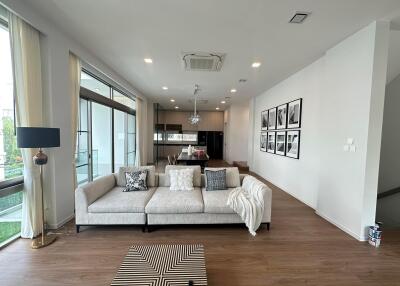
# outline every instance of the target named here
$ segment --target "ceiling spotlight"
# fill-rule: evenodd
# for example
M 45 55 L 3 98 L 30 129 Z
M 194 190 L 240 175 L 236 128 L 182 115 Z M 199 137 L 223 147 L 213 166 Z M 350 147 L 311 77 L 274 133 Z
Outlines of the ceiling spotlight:
M 175 106 L 175 109 L 179 109 L 179 106 Z
M 257 68 L 261 66 L 261 63 L 259 62 L 254 62 L 253 64 L 252 62 L 252 67 L 255 68 Z
M 221 101 L 221 104 L 225 104 L 227 102 L 225 101 Z
M 170 102 L 175 102 L 175 99 L 170 99 Z
M 232 93 L 236 93 L 238 91 L 235 89 L 231 89 L 230 92 Z
M 153 62 L 151 58 L 146 58 L 145 57 L 144 62 L 149 64 Z
M 168 90 L 168 87 L 167 86 L 163 86 L 162 89 L 164 90 Z
M 217 107 L 216 106 L 216 110 L 219 110 L 221 108 Z

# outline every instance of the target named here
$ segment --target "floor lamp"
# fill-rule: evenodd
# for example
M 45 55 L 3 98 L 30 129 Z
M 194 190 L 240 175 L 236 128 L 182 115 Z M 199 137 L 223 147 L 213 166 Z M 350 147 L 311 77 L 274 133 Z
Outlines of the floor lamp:
M 33 158 L 34 163 L 40 167 L 40 181 L 41 189 L 42 225 L 41 236 L 33 239 L 32 244 L 32 248 L 41 248 L 46 246 L 54 242 L 57 236 L 53 235 L 46 235 L 45 231 L 44 212 L 43 185 L 43 166 L 47 163 L 48 159 L 47 155 L 43 153 L 42 148 L 60 147 L 60 128 L 28 127 L 17 127 L 17 148 L 39 148 L 39 151 Z

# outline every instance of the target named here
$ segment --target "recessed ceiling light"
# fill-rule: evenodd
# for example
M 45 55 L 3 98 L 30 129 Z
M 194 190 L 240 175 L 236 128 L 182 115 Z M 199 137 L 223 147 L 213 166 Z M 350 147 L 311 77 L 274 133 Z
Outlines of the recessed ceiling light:
M 216 110 L 219 110 L 221 108 L 217 107 L 216 106 Z
M 164 90 L 168 90 L 168 87 L 167 86 L 163 86 L 162 89 Z
M 175 106 L 175 109 L 179 109 L 179 106 Z
M 148 64 L 153 62 L 151 58 L 145 58 L 144 61 L 145 63 L 149 63 Z
M 221 104 L 225 104 L 227 102 L 225 101 L 221 101 Z
M 236 93 L 238 91 L 235 89 L 231 89 L 230 92 L 232 93 Z
M 175 99 L 170 99 L 170 102 L 175 102 Z
M 248 80 L 246 79 L 242 79 L 244 78 L 240 79 L 239 78 L 239 83 L 244 83 Z
M 255 68 L 257 68 L 261 66 L 261 63 L 259 62 L 254 62 L 253 64 L 252 62 L 252 67 Z

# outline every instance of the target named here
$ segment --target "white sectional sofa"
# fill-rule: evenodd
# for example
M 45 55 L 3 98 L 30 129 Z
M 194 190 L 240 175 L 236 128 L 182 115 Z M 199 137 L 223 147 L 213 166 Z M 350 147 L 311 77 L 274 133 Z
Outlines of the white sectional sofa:
M 230 192 L 233 188 L 241 186 L 243 180 L 246 175 L 240 175 L 237 167 L 226 168 L 226 176 L 227 190 L 206 191 L 206 184 L 205 175 L 201 174 L 201 166 L 187 166 L 174 165 L 167 166 L 164 174 L 156 174 L 153 166 L 139 167 L 148 169 L 147 184 L 149 189 L 145 191 L 123 192 L 125 182 L 123 173 L 127 170 L 121 169 L 119 173 L 102 177 L 76 189 L 75 196 L 77 233 L 81 225 L 142 225 L 144 230 L 145 226 L 183 224 L 240 224 L 244 222 L 227 204 L 227 199 Z M 169 170 L 178 168 L 194 168 L 193 186 L 196 188 L 192 191 L 170 191 Z M 264 202 L 264 212 L 262 222 L 266 224 L 268 229 L 271 221 L 271 201 L 272 191 L 263 183 L 265 189 Z M 207 168 L 211 169 L 223 169 L 221 168 Z

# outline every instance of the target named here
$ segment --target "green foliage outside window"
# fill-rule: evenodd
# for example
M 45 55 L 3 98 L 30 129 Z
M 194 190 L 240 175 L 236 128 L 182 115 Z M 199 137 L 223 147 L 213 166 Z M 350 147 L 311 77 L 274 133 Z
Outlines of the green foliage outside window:
M 11 117 L 2 117 L 3 129 L 3 142 L 5 154 L 5 179 L 9 179 L 21 176 L 23 175 L 23 162 L 21 154 L 20 149 L 17 148 L 16 136 L 14 134 L 14 125 L 13 121 Z

